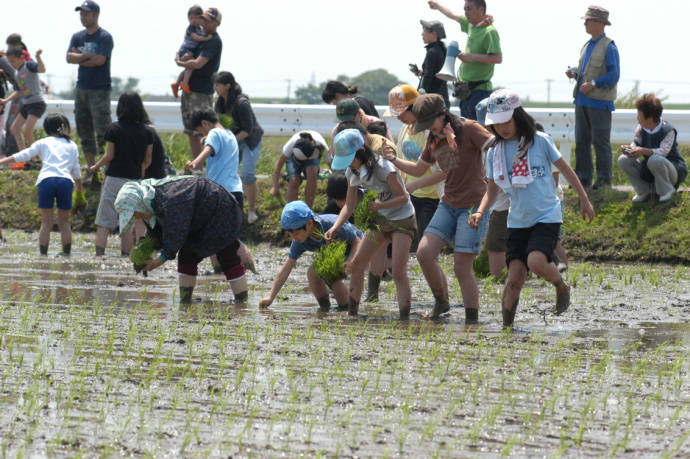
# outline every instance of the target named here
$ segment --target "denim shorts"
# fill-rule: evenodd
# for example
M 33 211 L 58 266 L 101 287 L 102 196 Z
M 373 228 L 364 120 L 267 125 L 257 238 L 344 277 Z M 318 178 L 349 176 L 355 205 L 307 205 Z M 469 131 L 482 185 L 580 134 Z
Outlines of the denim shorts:
M 317 173 L 320 166 L 320 158 L 314 159 L 310 159 L 303 161 L 299 163 L 294 160 L 294 156 L 292 156 L 286 161 L 287 178 L 288 180 L 295 176 L 301 176 L 302 174 L 306 174 L 306 170 L 311 166 L 316 167 Z
M 459 253 L 471 253 L 477 255 L 479 254 L 487 227 L 488 219 L 482 218 L 478 228 L 471 228 L 468 222 L 469 212 L 469 208 L 455 208 L 448 205 L 441 201 L 432 219 L 426 228 L 425 232 L 433 234 L 441 238 L 448 244 L 454 243 L 454 252 Z
M 248 145 L 246 141 L 240 141 L 238 144 L 240 155 L 241 169 L 240 176 L 241 180 L 244 185 L 250 185 L 256 182 L 255 170 L 259 159 L 262 145 L 262 141 L 259 142 L 253 150 Z
M 73 182 L 69 179 L 62 177 L 46 177 L 37 185 L 38 191 L 38 207 L 42 209 L 53 209 L 55 205 L 55 201 L 57 201 L 57 208 L 61 210 L 72 210 L 72 194 L 74 186 Z

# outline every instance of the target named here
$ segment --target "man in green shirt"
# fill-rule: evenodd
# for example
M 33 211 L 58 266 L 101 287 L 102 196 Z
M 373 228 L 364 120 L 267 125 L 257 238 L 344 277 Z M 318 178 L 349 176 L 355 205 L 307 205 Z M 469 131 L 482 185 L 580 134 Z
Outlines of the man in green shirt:
M 466 0 L 464 4 L 464 15 L 455 12 L 435 0 L 428 0 L 431 9 L 437 10 L 449 18 L 460 23 L 461 30 L 467 34 L 466 50 L 458 55 L 458 59 L 462 62 L 458 76 L 461 82 L 477 83 L 470 96 L 460 102 L 461 115 L 465 118 L 477 120 L 475 106 L 482 100 L 490 95 L 494 91 L 491 81 L 494 71 L 494 65 L 502 63 L 502 55 L 499 36 L 493 24 L 493 16 L 486 14 L 486 4 L 484 0 Z

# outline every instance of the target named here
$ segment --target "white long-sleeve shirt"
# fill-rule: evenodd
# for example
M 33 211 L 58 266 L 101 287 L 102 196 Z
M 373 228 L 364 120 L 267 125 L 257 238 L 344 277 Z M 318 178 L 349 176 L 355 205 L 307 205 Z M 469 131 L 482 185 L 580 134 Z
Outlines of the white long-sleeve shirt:
M 43 165 L 37 179 L 36 186 L 44 179 L 50 177 L 58 177 L 67 178 L 73 181 L 76 179 L 81 179 L 81 173 L 77 146 L 73 141 L 62 138 L 50 136 L 35 142 L 28 148 L 21 151 L 13 155 L 15 162 L 25 162 L 38 155 L 41 156 Z

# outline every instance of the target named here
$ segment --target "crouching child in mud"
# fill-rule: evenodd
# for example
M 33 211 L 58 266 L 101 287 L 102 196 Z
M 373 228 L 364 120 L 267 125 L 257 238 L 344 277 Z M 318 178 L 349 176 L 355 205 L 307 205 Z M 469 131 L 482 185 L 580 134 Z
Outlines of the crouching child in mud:
M 368 229 L 349 266 L 351 272 L 350 295 L 348 302 L 348 315 L 357 315 L 363 288 L 365 270 L 377 250 L 385 243 L 392 241 L 392 274 L 396 289 L 398 305 L 401 319 L 409 318 L 411 303 L 411 290 L 407 273 L 408 253 L 417 231 L 415 213 L 400 173 L 391 162 L 378 155 L 366 144 L 360 131 L 356 129 L 346 129 L 336 135 L 334 141 L 335 156 L 332 163 L 333 170 L 345 170 L 349 185 L 345 204 L 332 228 L 326 232 L 326 239 L 333 239 L 355 209 L 359 185 L 378 193 L 378 199 L 367 204 L 369 212 L 379 212 L 382 216 L 375 229 Z
M 115 201 L 115 207 L 119 215 L 120 234 L 124 234 L 133 226 L 135 219 L 142 219 L 147 227 L 146 236 L 159 240 L 160 256 L 147 261 L 142 269 L 146 272 L 158 268 L 166 262 L 178 258 L 177 270 L 179 275 L 180 302 L 190 303 L 198 273 L 198 264 L 202 259 L 215 254 L 231 288 L 236 302 L 247 302 L 247 284 L 244 267 L 237 252 L 240 245 L 238 237 L 243 219 L 242 209 L 232 195 L 222 186 L 208 179 L 185 176 L 162 179 L 147 179 L 140 182 L 128 182 L 122 186 Z
M 551 258 L 557 243 L 562 222 L 561 205 L 551 173 L 551 163 L 557 167 L 580 198 L 582 216 L 591 223 L 595 216 L 594 210 L 578 178 L 568 163 L 562 158 L 553 141 L 548 135 L 537 131 L 534 119 L 522 108 L 518 95 L 511 90 L 501 89 L 491 94 L 487 105 L 486 126 L 496 135 L 497 142 L 489 151 L 486 163 L 487 190 L 477 211 L 468 217 L 470 226 L 477 227 L 495 200 L 500 187 L 510 198 L 506 237 L 506 261 L 508 272 L 502 299 L 503 327 L 508 328 L 513 326 L 520 295 L 529 270 L 553 284 L 556 290 L 556 313 L 561 314 L 568 309 L 570 302 L 570 286 L 565 282 Z
M 305 251 L 317 251 L 329 243 L 324 236 L 333 226 L 339 216 L 330 214 L 315 216 L 311 209 L 302 201 L 293 201 L 284 207 L 281 218 L 281 225 L 288 233 L 293 240 L 291 244 L 289 253 L 283 265 L 277 272 L 268 296 L 261 300 L 259 305 L 263 308 L 270 306 L 284 285 L 295 266 L 297 261 Z M 347 309 L 348 301 L 348 291 L 342 279 L 337 279 L 328 286 L 312 266 L 306 271 L 310 289 L 316 298 L 321 311 L 330 311 L 329 289 L 334 295 L 339 309 Z M 334 240 L 343 240 L 348 244 L 345 253 L 345 258 L 341 261 L 345 263 L 351 259 L 361 240 L 362 232 L 350 223 L 345 223 L 336 233 Z

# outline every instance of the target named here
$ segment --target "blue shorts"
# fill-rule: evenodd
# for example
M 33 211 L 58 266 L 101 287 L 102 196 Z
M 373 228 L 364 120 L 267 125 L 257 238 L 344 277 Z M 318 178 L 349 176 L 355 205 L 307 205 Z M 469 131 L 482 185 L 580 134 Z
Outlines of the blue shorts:
M 256 182 L 255 170 L 259 159 L 262 145 L 262 141 L 261 140 L 253 150 L 248 145 L 246 141 L 240 141 L 238 144 L 240 155 L 241 169 L 240 176 L 241 180 L 244 185 L 250 185 Z
M 37 186 L 38 190 L 38 207 L 42 209 L 53 209 L 55 206 L 55 201 L 57 201 L 57 208 L 61 210 L 72 210 L 72 195 L 74 184 L 70 179 L 59 177 L 47 177 L 40 182 Z
M 310 159 L 303 161 L 299 163 L 294 159 L 294 156 L 292 156 L 286 161 L 287 179 L 289 180 L 295 176 L 301 176 L 302 174 L 306 174 L 307 169 L 312 166 L 316 168 L 318 175 L 318 170 L 320 166 L 320 158 L 314 159 Z
M 459 253 L 471 253 L 478 256 L 486 231 L 489 218 L 482 218 L 481 222 L 478 228 L 471 228 L 468 222 L 469 212 L 469 208 L 453 208 L 441 201 L 433 217 L 427 226 L 425 232 L 433 234 L 441 238 L 448 244 L 454 243 L 454 252 Z

